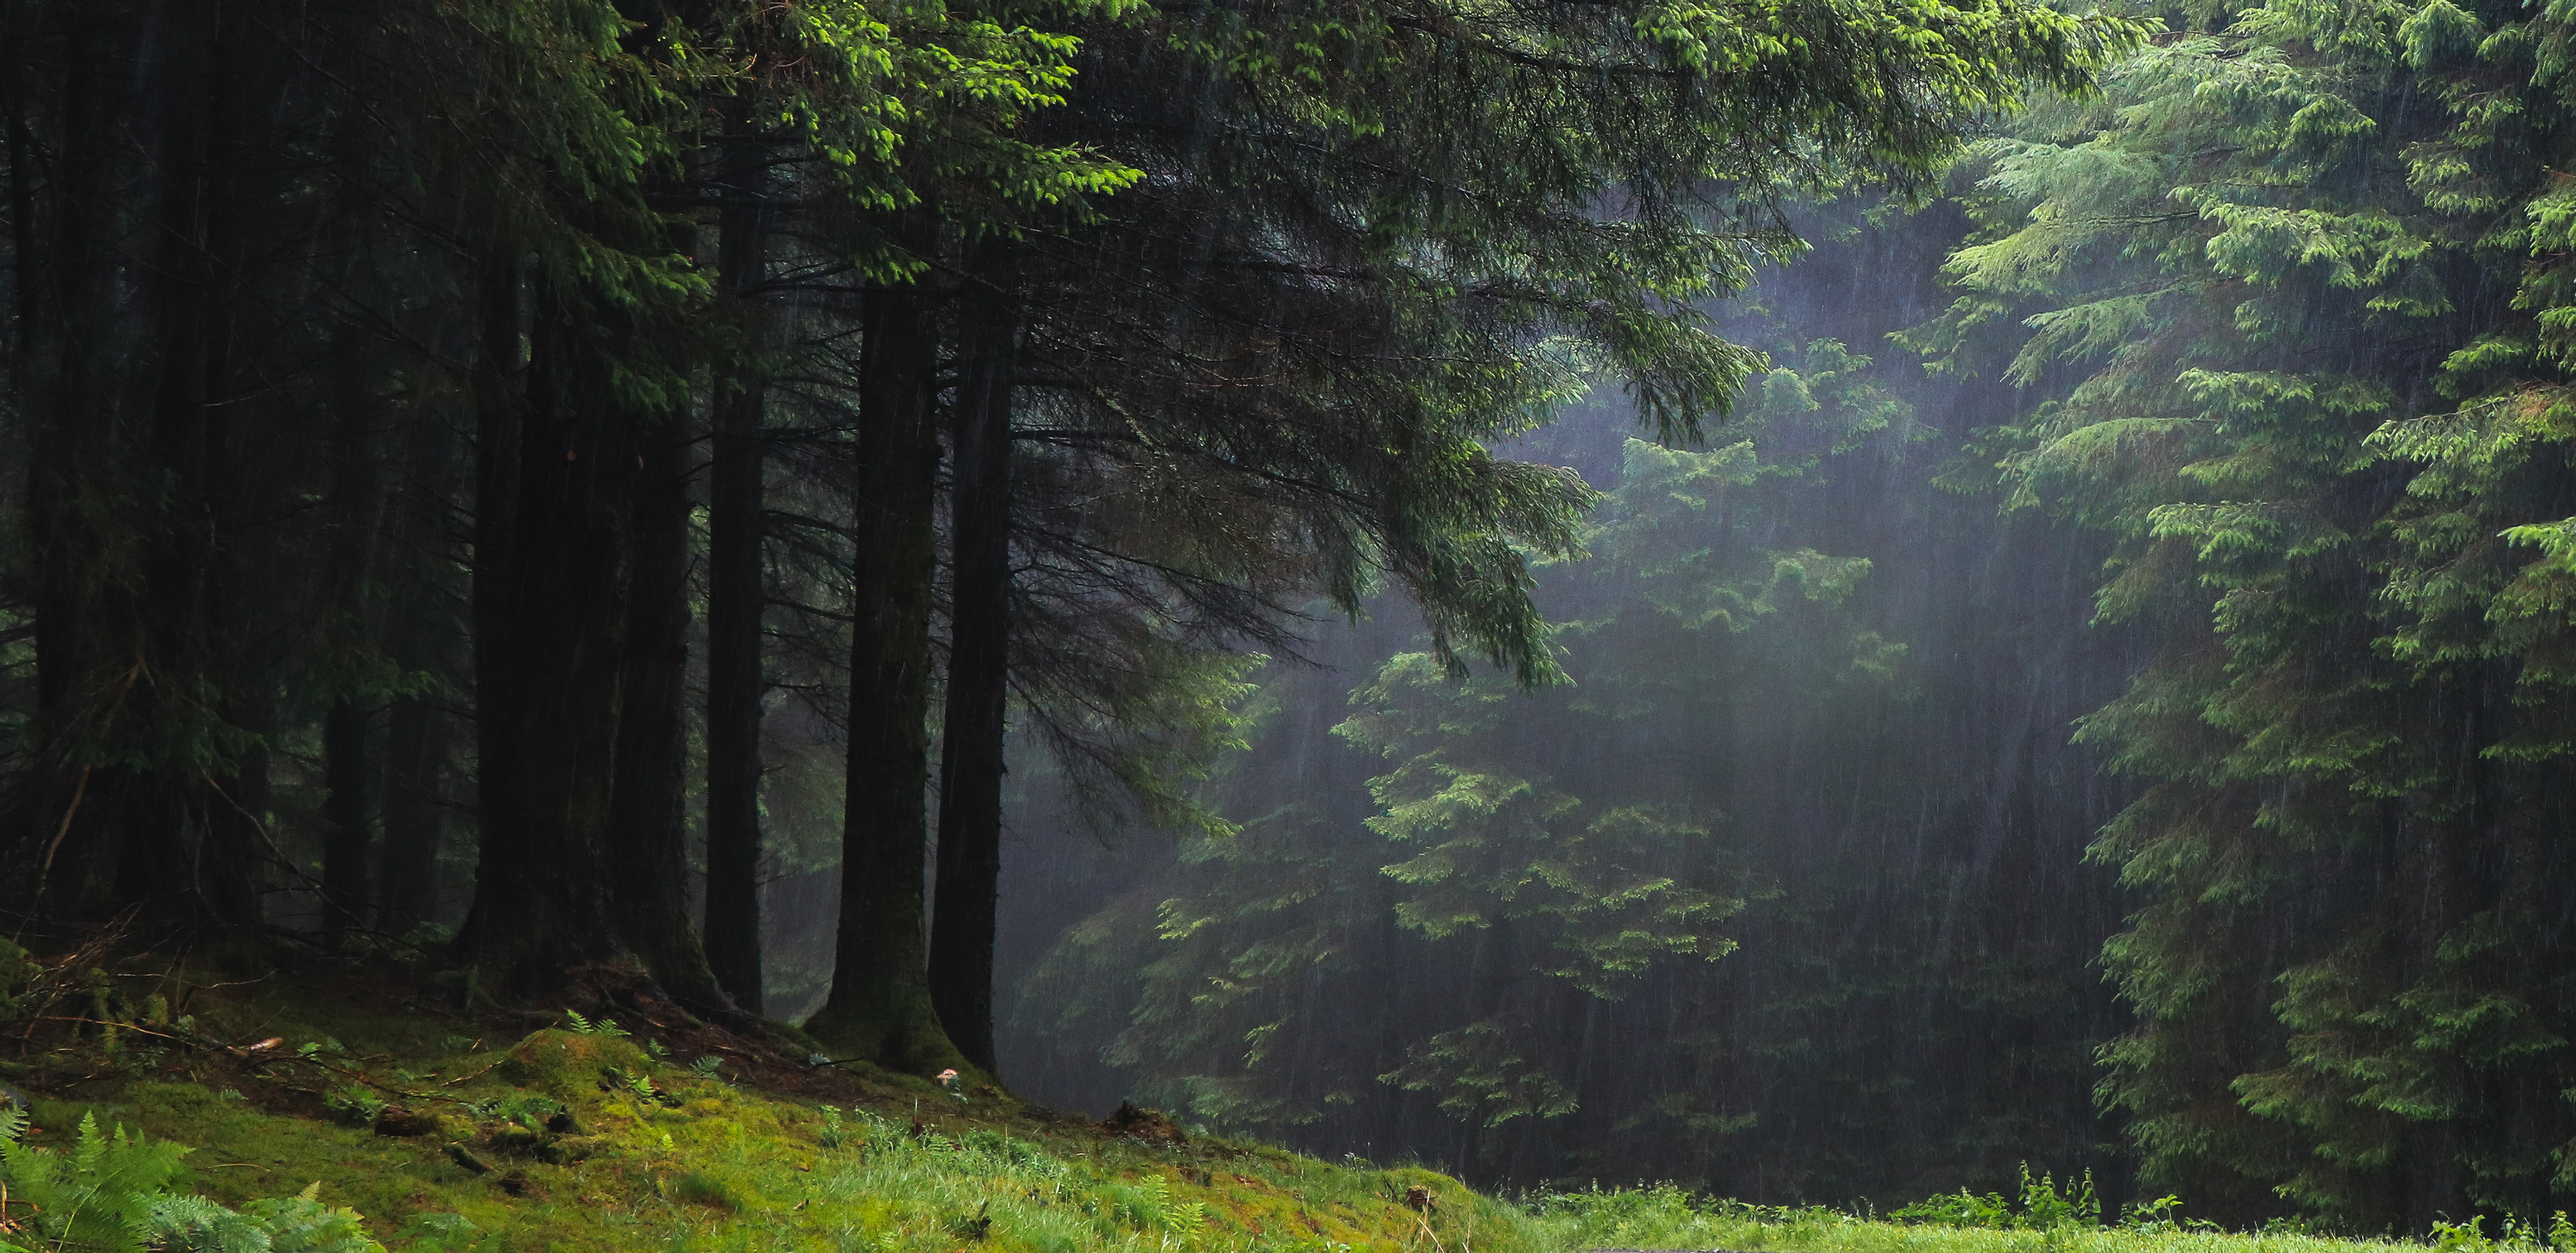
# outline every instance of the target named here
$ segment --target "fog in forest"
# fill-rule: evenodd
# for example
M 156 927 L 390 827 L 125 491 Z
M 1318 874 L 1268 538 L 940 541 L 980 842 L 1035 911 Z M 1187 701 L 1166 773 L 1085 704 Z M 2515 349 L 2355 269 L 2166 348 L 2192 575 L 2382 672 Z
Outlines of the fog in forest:
M 2487 0 L 2105 4 L 2026 0 L 1126 2 L 11 0 L 0 20 L 7 163 L 0 524 L 0 971 L 86 971 L 120 953 L 299 954 L 465 1014 L 548 1014 L 599 988 L 885 1088 L 1102 1116 L 1132 1103 L 1191 1137 L 1248 1137 L 1336 1160 L 1425 1164 L 1501 1191 L 1672 1184 L 1701 1196 L 1891 1212 L 1941 1194 L 2089 1188 L 2111 1217 L 2373 1234 L 2576 1208 L 2576 436 L 2576 11 Z
M 1801 233 L 1829 241 L 1722 307 L 1724 333 L 1770 354 L 1734 418 L 1697 448 L 1653 448 L 1616 394 L 1596 396 L 1508 452 L 1574 469 L 1602 492 L 1586 557 L 1543 567 L 1538 586 L 1570 683 L 1524 696 L 1486 669 L 1459 686 L 1422 669 L 1418 619 L 1399 603 L 1316 625 L 1300 652 L 1257 671 L 1244 747 L 1217 763 L 1211 805 L 1238 833 L 1175 839 L 1089 822 L 1033 760 L 1013 791 L 1000 950 L 1017 983 L 1001 1042 L 1004 1069 L 1038 1098 L 1101 1112 L 1131 1096 L 1320 1153 L 1430 1162 L 1474 1179 L 1517 1185 L 1661 1178 L 1757 1201 L 1903 1201 L 2010 1178 L 2023 1160 L 2125 1188 L 2117 1124 L 2092 1108 L 2093 1051 L 2127 1025 L 2100 968 L 2099 948 L 2133 905 L 2084 846 L 2135 789 L 2070 740 L 2075 720 L 2116 696 L 2141 657 L 2136 632 L 2090 626 L 2102 539 L 1941 485 L 1972 434 L 2022 403 L 2007 387 L 1930 377 L 1887 339 L 1948 304 L 1936 272 L 1955 209 L 1864 228 L 1863 203 L 1809 212 Z M 1376 827 L 1406 803 L 1434 807 L 1402 831 Z M 1388 777 L 1406 764 L 1478 777 Z

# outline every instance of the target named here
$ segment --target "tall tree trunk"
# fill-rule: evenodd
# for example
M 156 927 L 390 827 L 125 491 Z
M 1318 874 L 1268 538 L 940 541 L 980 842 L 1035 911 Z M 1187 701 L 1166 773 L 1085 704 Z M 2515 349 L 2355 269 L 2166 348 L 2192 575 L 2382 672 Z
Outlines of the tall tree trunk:
M 463 940 L 476 965 L 492 968 L 511 989 L 532 992 L 551 985 L 572 964 L 609 955 L 619 947 L 604 882 L 626 621 L 623 595 L 638 450 L 633 416 L 616 410 L 609 363 L 585 321 L 619 316 L 595 303 L 577 320 L 572 296 L 539 286 L 526 408 L 523 414 L 505 666 L 494 678 L 504 690 L 492 747 L 513 765 L 508 803 L 482 813 L 485 830 L 476 901 Z
M 477 892 L 467 928 L 486 907 L 487 888 L 509 869 L 523 766 L 516 756 L 518 688 L 512 638 L 518 585 L 516 552 L 525 419 L 520 341 L 521 273 L 513 244 L 488 240 L 477 278 L 478 364 L 474 380 L 477 470 L 471 584 L 476 734 Z
M 197 891 L 214 920 L 242 925 L 260 919 L 263 870 L 274 861 L 266 828 L 271 799 L 269 744 L 275 730 L 274 678 L 280 665 L 273 626 L 279 576 L 272 533 L 252 495 L 266 486 L 244 461 L 249 440 L 236 426 L 242 388 L 234 358 L 235 317 L 230 298 L 249 262 L 241 207 L 250 197 L 242 172 L 252 167 L 251 150 L 268 138 L 253 126 L 245 79 L 253 62 L 240 46 L 246 24 L 237 13 L 212 53 L 206 110 L 211 120 L 210 162 L 228 175 L 214 184 L 207 233 L 210 261 L 224 273 L 208 318 L 203 429 L 207 487 L 205 512 L 211 532 L 207 629 L 220 699 L 219 714 L 238 747 L 228 755 L 228 770 L 200 786 L 203 815 L 196 876 Z
M 618 942 L 604 886 L 626 623 L 623 587 L 628 572 L 630 509 L 638 475 L 637 416 L 619 411 L 608 359 L 588 322 L 621 316 L 597 301 L 577 319 L 573 297 L 540 286 L 534 325 L 511 561 L 504 711 L 495 746 L 514 764 L 509 806 L 483 815 L 488 828 L 476 903 L 465 939 L 478 964 L 491 966 L 511 988 L 532 991 L 551 985 L 568 965 L 614 953 Z
M 719 1013 L 732 1008 L 711 971 L 690 915 L 686 857 L 684 708 L 688 612 L 690 442 L 676 420 L 650 433 L 643 481 L 636 487 L 630 527 L 634 549 L 616 739 L 613 794 L 607 827 L 609 887 L 621 939 L 669 994 L 685 1005 Z
M 24 328 L 29 364 L 45 359 L 51 367 L 22 401 L 34 416 L 28 470 L 26 522 L 35 560 L 36 740 L 43 773 L 26 829 L 30 905 L 48 915 L 79 913 L 88 898 L 92 868 L 103 859 L 95 848 L 99 810 L 83 811 L 93 770 L 83 714 L 102 669 L 94 579 L 102 556 L 95 504 L 107 424 L 91 420 L 100 400 L 113 267 L 106 241 L 116 234 L 117 208 L 110 194 L 116 113 L 109 92 L 126 28 L 105 8 L 68 13 L 68 40 L 61 101 L 62 134 L 48 217 L 52 228 L 33 286 L 18 293 L 35 316 Z M 16 225 L 22 239 L 32 238 L 32 223 L 23 217 Z M 21 282 L 37 252 L 19 256 Z
M 380 791 L 381 831 L 377 926 L 400 936 L 440 918 L 439 855 L 447 828 L 448 778 L 455 719 L 444 710 L 444 683 L 437 694 L 409 693 L 395 697 L 388 708 L 384 774 Z M 409 483 L 389 536 L 399 536 L 416 570 L 449 570 L 460 556 L 449 513 L 465 472 L 450 423 L 432 417 L 412 421 L 404 477 Z M 387 619 L 386 646 L 399 673 L 444 675 L 452 661 L 452 619 L 447 618 L 444 581 L 415 574 L 395 588 L 402 597 Z M 470 326 L 440 326 L 441 351 L 455 352 L 453 340 L 475 334 Z M 512 317 L 507 333 L 514 340 L 517 328 Z
M 216 352 L 217 257 L 228 256 L 226 186 L 217 151 L 237 141 L 214 133 L 218 125 L 236 122 L 222 97 L 231 68 L 220 55 L 239 16 L 211 6 L 183 6 L 164 13 L 158 51 L 166 60 L 152 69 L 159 86 L 157 247 L 152 282 L 157 365 L 145 462 L 152 503 L 144 513 L 143 595 L 122 605 L 120 629 L 137 682 L 136 720 L 121 733 L 161 747 L 118 779 L 115 898 L 120 903 L 148 903 L 158 916 L 195 914 L 203 903 L 193 870 L 202 847 L 210 782 L 197 762 L 229 753 L 221 683 L 230 676 L 217 658 L 219 628 L 209 612 L 220 595 L 209 467 L 209 380 L 224 372 Z
M 729 113 L 718 177 L 724 199 L 719 226 L 719 291 L 733 301 L 756 346 L 740 358 L 748 365 L 720 387 L 715 406 L 709 493 L 709 553 L 705 932 L 707 956 L 719 983 L 739 1006 L 758 1014 L 764 1005 L 759 884 L 761 744 L 763 698 L 764 381 L 757 345 L 765 319 L 749 306 L 763 279 L 766 226 L 765 143 L 749 122 L 750 102 L 738 99 Z
M 936 554 L 934 516 L 939 449 L 934 402 L 937 343 L 925 294 L 911 287 L 884 287 L 866 294 L 862 314 L 858 496 L 854 521 L 853 648 L 841 896 L 833 985 L 825 1005 L 806 1026 L 817 1038 L 893 1068 L 920 1074 L 965 1062 L 941 1027 L 926 976 L 924 886 L 928 840 L 926 798 L 929 631 Z M 926 258 L 935 244 L 935 218 L 916 210 L 898 222 L 898 244 Z
M 370 710 L 356 690 L 356 672 L 373 648 L 368 602 L 377 528 L 377 501 L 370 392 L 358 329 L 345 318 L 336 333 L 332 365 L 334 416 L 330 451 L 332 483 L 331 603 L 325 636 L 332 645 L 328 661 L 340 691 L 325 716 L 323 731 L 325 806 L 322 885 L 324 920 L 334 928 L 354 925 L 372 916 L 373 880 L 368 860 L 374 808 L 366 760 Z M 355 238 L 344 243 L 353 256 L 364 248 Z M 342 276 L 344 285 L 354 278 L 354 262 Z
M 965 378 L 954 411 L 951 643 L 940 772 L 938 870 L 928 970 L 934 1001 L 949 1037 L 966 1057 L 989 1072 L 995 1070 L 992 998 L 1001 834 L 1008 654 L 1011 405 L 1018 333 L 1012 244 L 995 239 L 976 248 L 959 336 Z
M 322 890 L 324 922 L 329 927 L 349 927 L 369 917 L 373 894 L 368 860 L 372 807 L 366 767 L 369 710 L 344 696 L 327 710 L 322 727 L 323 771 L 325 789 Z
M 437 848 L 445 825 L 442 794 L 447 732 L 446 718 L 425 700 L 405 696 L 393 702 L 388 714 L 378 926 L 398 936 L 436 919 Z

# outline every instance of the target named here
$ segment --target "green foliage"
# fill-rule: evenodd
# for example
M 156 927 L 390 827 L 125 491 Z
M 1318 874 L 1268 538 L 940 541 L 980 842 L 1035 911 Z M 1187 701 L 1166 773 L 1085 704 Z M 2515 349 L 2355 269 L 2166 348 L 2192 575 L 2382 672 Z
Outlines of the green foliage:
M 578 1036 L 615 1038 L 628 1036 L 632 1033 L 622 1030 L 613 1019 L 604 1019 L 594 1022 L 575 1011 L 567 1009 L 565 1015 L 570 1030 Z
M 1779 335 L 1770 369 L 1740 407 L 1727 442 L 1694 450 L 1610 437 L 1618 482 L 1582 533 L 1584 553 L 1540 564 L 1540 596 L 1566 619 L 1547 634 L 1567 682 L 1528 694 L 1506 673 L 1456 679 L 1434 649 L 1333 657 L 1375 667 L 1333 733 L 1346 752 L 1296 723 L 1334 693 L 1303 671 L 1277 671 L 1253 703 L 1252 747 L 1215 778 L 1212 804 L 1238 824 L 1232 835 L 1186 842 L 1169 871 L 1122 878 L 1115 898 L 1065 933 L 1022 991 L 1033 1034 L 1098 1043 L 1129 1092 L 1207 1124 L 1346 1143 L 1436 1118 L 1485 1162 L 1523 1171 L 1769 1172 L 1767 1187 L 1882 1142 L 1887 1108 L 1930 1109 L 1945 1061 L 1896 1078 L 1853 1023 L 1861 1008 L 1958 996 L 1961 1034 L 1989 1032 L 1997 1010 L 2064 1015 L 2036 961 L 1959 949 L 1960 970 L 1889 932 L 1955 928 L 1960 906 L 1938 888 L 1875 878 L 1730 812 L 1814 784 L 1862 841 L 1881 823 L 1908 830 L 1929 807 L 1917 776 L 1880 777 L 1850 726 L 1881 725 L 1900 738 L 1914 697 L 1907 648 L 1874 629 L 1874 564 L 1806 538 L 1833 533 L 1812 502 L 1840 474 L 1862 480 L 1930 435 L 1895 389 L 1904 362 L 1877 363 L 1829 337 Z M 1785 744 L 1844 744 L 1832 782 L 1759 779 Z M 1789 1151 L 1765 1141 L 1769 1118 L 1800 1116 L 1809 1096 L 1851 1118 Z M 2013 1151 L 1998 1128 L 1966 1132 L 1933 1118 L 1923 1155 L 1951 1178 L 1965 1171 L 1936 1137 L 1954 1133 L 1997 1155 Z M 2074 1052 L 2046 1062 L 2065 1096 L 2079 1103 L 2089 1080 Z M 1846 899 L 1887 920 L 1858 935 L 1833 912 Z M 1756 968 L 1739 974 L 1747 930 L 1769 940 Z M 1889 1046 L 1921 1048 L 1921 1036 L 1888 1019 Z M 2073 955 L 2062 966 L 2079 985 L 2094 978 Z M 1891 1167 L 1854 1160 L 1839 1180 Z
M 71 1253 L 80 1250 L 180 1253 L 383 1253 L 382 1247 L 367 1237 L 356 1212 L 320 1203 L 318 1182 L 294 1198 L 252 1201 L 237 1213 L 203 1197 L 173 1190 L 186 1148 L 149 1141 L 118 1126 L 103 1134 L 93 1113 L 82 1116 L 75 1143 L 66 1151 L 25 1145 L 26 1116 L 0 1104 L 0 1210 L 0 1249 L 13 1253 Z
M 2026 1163 L 2020 1168 L 2020 1192 L 2017 1204 L 1994 1192 L 1980 1196 L 1963 1189 L 1956 1193 L 1931 1197 L 1888 1213 L 1887 1217 L 1894 1222 L 1968 1228 L 2053 1231 L 2070 1227 L 2099 1227 L 2102 1223 L 2102 1208 L 2089 1170 L 2061 1194 L 2052 1175 L 2031 1176 Z
M 2146 789 L 2093 846 L 2143 901 L 2105 956 L 2140 1026 L 2104 1048 L 2103 1100 L 2126 1117 L 2147 1178 L 2246 1222 L 2292 1206 L 2335 1223 L 2415 1229 L 2476 1206 L 2536 1214 L 2565 1192 L 2576 1008 L 2562 975 L 2569 950 L 2545 887 L 2570 869 L 2556 843 L 2527 834 L 2556 823 L 2565 755 L 2563 638 L 2570 624 L 2553 546 L 2569 465 L 2554 357 L 2556 153 L 2567 119 L 2557 13 L 2433 2 L 2322 7 L 2281 0 L 2180 30 L 2109 75 L 2101 101 L 2050 105 L 1975 153 L 1987 234 L 1951 259 L 1958 303 L 1910 340 L 1958 370 L 1993 369 L 2028 389 L 2028 411 L 1985 432 L 1982 459 L 2011 502 L 2103 528 L 2123 544 L 2096 601 L 2101 619 L 2151 633 L 2159 649 L 2125 696 L 2086 718 L 2079 734 Z
M 15 1022 L 21 1015 L 34 1011 L 35 983 L 42 970 L 26 950 L 4 938 L 0 938 L 0 1022 Z

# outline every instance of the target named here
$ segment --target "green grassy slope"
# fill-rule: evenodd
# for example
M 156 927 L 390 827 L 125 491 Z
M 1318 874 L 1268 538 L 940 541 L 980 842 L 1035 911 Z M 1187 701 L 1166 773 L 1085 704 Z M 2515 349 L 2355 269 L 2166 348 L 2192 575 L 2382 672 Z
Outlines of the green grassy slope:
M 2169 1223 L 2111 1229 L 2076 1222 L 1998 1229 L 1871 1221 L 1833 1212 L 1699 1203 L 1668 1187 L 1502 1202 L 1429 1170 L 1328 1163 L 1270 1147 L 1188 1135 L 1152 1114 L 1094 1123 L 1028 1106 L 989 1088 L 964 1092 L 861 1065 L 816 1065 L 811 1043 L 783 1030 L 756 1038 L 711 1028 L 628 978 L 590 977 L 573 996 L 588 1012 L 455 1011 L 453 995 L 379 969 L 328 962 L 293 972 L 190 976 L 166 962 L 93 967 L 91 959 L 48 964 L 20 989 L 0 988 L 0 1013 L 15 1014 L 0 1045 L 0 1078 L 33 1098 L 22 1144 L 72 1163 L 85 1119 L 189 1148 L 173 1186 L 232 1208 L 304 1194 L 357 1215 L 367 1237 L 401 1253 L 630 1250 L 827 1250 L 831 1253 L 1077 1253 L 1570 1253 L 1592 1249 L 1720 1249 L 1790 1253 L 2395 1253 L 2429 1244 L 2191 1230 Z M 2576 1232 L 2562 1219 L 2544 1233 L 2518 1227 L 2496 1240 L 2471 1223 L 2434 1232 L 2435 1253 L 2576 1253 Z M 31 1239 L 30 1206 L 0 1165 L 0 1247 L 63 1248 Z M 352 1248 L 279 1236 L 258 1247 L 272 1253 Z
M 990 1089 L 966 1093 L 863 1066 L 815 1066 L 792 1036 L 755 1040 L 709 1028 L 666 1001 L 593 995 L 600 1016 L 450 1013 L 398 982 L 338 972 L 195 983 L 162 969 L 94 973 L 86 997 L 57 997 L 0 1074 L 32 1097 L 30 1147 L 69 1148 L 84 1116 L 191 1148 L 178 1183 L 229 1207 L 317 1188 L 321 1201 L 363 1214 L 368 1235 L 396 1249 L 451 1247 L 454 1233 L 429 1235 L 424 1216 L 461 1214 L 490 1250 L 1031 1250 L 1123 1249 L 1244 1253 L 1376 1250 L 1536 1253 L 1537 1225 L 1524 1213 L 1430 1171 L 1327 1164 L 1278 1149 L 1185 1135 L 1156 1116 L 1099 1124 L 1030 1107 Z
M 2428 1253 L 2576 1253 L 2576 1232 L 2563 1219 L 2545 1232 L 2471 1219 L 2439 1229 L 2426 1240 L 2338 1238 L 2291 1230 L 2239 1234 L 2169 1222 L 2125 1227 L 2075 1223 L 2035 1228 L 1966 1227 L 1871 1220 L 1822 1208 L 1797 1209 L 1698 1203 L 1674 1190 L 1650 1188 L 1547 1198 L 1532 1217 L 1537 1243 L 1550 1250 L 1732 1250 L 1789 1253 Z

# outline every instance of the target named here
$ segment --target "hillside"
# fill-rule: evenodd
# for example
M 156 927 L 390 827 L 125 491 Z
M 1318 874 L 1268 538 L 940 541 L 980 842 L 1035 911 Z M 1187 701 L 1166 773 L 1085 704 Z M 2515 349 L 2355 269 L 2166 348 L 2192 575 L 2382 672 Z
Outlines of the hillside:
M 987 1086 L 948 1085 L 820 1058 L 788 1028 L 726 1030 L 697 1019 L 634 977 L 588 971 L 561 1012 L 510 1011 L 490 1002 L 469 977 L 416 978 L 397 963 L 252 952 L 114 961 L 95 951 L 38 964 L 0 947 L 0 1017 L 12 1021 L 0 1072 L 26 1105 L 0 1177 L 0 1250 L 137 1248 L 128 1220 L 158 1230 L 157 1247 L 247 1253 L 510 1250 L 1079 1250 L 1540 1253 L 1579 1249 L 1717 1248 L 1812 1253 L 2361 1253 L 2423 1244 L 2329 1240 L 2293 1230 L 2238 1236 L 2176 1223 L 2170 1207 L 2105 1228 L 2048 1189 L 1960 1213 L 1979 1226 L 1873 1221 L 1833 1212 L 1698 1201 L 1666 1187 L 1497 1200 L 1430 1170 L 1315 1158 L 1186 1132 L 1158 1115 L 1128 1108 L 1101 1122 L 1037 1108 Z M 2467 1224 L 2435 1231 L 2443 1253 L 2566 1247 L 2564 1218 L 2546 1237 L 2521 1228 L 2499 1243 Z
M 1104 1124 L 1024 1105 L 987 1086 L 968 1092 L 862 1065 L 820 1065 L 789 1032 L 729 1032 L 699 1021 L 637 981 L 600 974 L 581 983 L 577 1007 L 546 1014 L 453 1007 L 463 989 L 320 960 L 244 975 L 166 961 L 22 967 L 21 987 L 0 990 L 0 1018 L 15 1000 L 22 1023 L 0 1069 L 29 1105 L 23 1145 L 40 1150 L 76 1146 L 83 1118 L 189 1149 L 171 1186 L 231 1207 L 316 1190 L 323 1208 L 355 1211 L 367 1235 L 395 1249 L 950 1249 L 972 1244 L 1050 1252 L 1103 1247 L 1266 1249 L 1535 1248 L 1535 1229 L 1520 1213 L 1430 1171 L 1327 1164 L 1276 1149 L 1186 1135 L 1158 1116 L 1128 1111 Z M 25 1243 L 30 1209 L 23 1180 L 8 1217 Z

